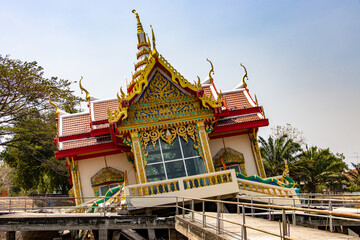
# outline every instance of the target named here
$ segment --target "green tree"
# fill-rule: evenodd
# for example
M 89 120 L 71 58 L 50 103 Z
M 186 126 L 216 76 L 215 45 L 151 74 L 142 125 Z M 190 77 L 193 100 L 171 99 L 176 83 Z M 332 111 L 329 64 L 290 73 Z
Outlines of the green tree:
M 0 155 L 1 159 L 13 169 L 13 177 L 12 181 L 15 189 L 20 189 L 25 192 L 36 191 L 40 193 L 44 193 L 51 192 L 55 189 L 61 189 L 64 193 L 67 189 L 67 182 L 68 174 L 63 161 L 55 159 L 54 152 L 56 149 L 53 139 L 56 134 L 56 116 L 48 101 L 49 92 L 53 92 L 54 100 L 63 109 L 70 113 L 77 112 L 77 108 L 81 99 L 74 96 L 70 88 L 71 81 L 63 80 L 55 77 L 45 78 L 42 67 L 38 66 L 36 62 L 23 62 L 19 60 L 15 60 L 0 55 L 0 147 L 5 148 Z
M 312 147 L 304 151 L 298 162 L 295 164 L 298 170 L 297 173 L 297 177 L 304 183 L 304 187 L 306 191 L 313 193 L 319 191 L 321 191 L 323 186 L 327 186 L 327 188 L 333 188 L 341 185 L 344 179 L 344 173 L 347 168 L 346 163 L 343 161 L 345 157 L 341 154 L 336 154 L 331 153 L 329 149 L 320 149 L 316 147 Z
M 263 137 L 259 137 L 260 147 L 260 152 L 263 159 L 265 169 L 267 176 L 274 176 L 281 175 L 284 169 L 284 159 L 288 162 L 289 166 L 297 160 L 301 153 L 301 148 L 299 143 L 293 141 L 293 139 L 288 138 L 287 133 L 275 139 L 270 135 L 266 141 Z
M 11 146 L 13 142 L 21 141 L 21 132 L 30 130 L 21 128 L 14 125 L 27 117 L 46 117 L 52 109 L 48 101 L 48 97 L 51 90 L 54 94 L 54 99 L 62 108 L 68 112 L 76 112 L 80 98 L 74 96 L 70 89 L 71 81 L 60 79 L 56 77 L 45 78 L 43 68 L 37 65 L 37 62 L 23 62 L 19 60 L 10 59 L 8 55 L 4 57 L 0 54 L 0 146 Z M 15 136 L 18 132 L 20 135 Z

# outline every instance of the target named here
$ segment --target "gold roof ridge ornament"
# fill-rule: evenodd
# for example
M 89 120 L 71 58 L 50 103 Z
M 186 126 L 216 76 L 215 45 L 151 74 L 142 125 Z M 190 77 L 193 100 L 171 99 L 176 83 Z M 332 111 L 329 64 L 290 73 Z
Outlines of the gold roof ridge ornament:
M 137 20 L 137 29 L 138 33 L 140 33 L 144 32 L 140 19 L 138 14 L 134 8 L 132 11 L 135 15 Z
M 207 58 L 206 60 L 211 64 L 211 68 L 208 74 L 210 82 L 211 83 L 213 83 L 213 79 L 211 75 L 212 72 L 214 75 L 214 70 L 212 62 Z
M 81 94 L 83 91 L 86 93 L 86 101 L 90 102 L 90 95 L 88 91 L 84 88 L 83 87 L 81 83 L 83 79 L 82 75 L 81 78 L 79 81 L 79 86 L 81 90 Z
M 247 85 L 245 81 L 245 77 L 248 81 L 247 70 L 246 68 L 241 62 L 240 65 L 241 66 L 244 68 L 245 72 L 245 73 L 242 78 L 242 84 L 244 87 L 245 89 L 247 86 Z
M 148 34 L 146 34 L 147 43 L 148 43 L 150 51 L 149 54 L 149 59 L 152 55 L 151 48 L 150 40 Z
M 49 101 L 50 105 L 52 105 L 55 109 L 55 114 L 58 115 L 59 115 L 60 111 L 58 107 L 51 101 L 51 95 L 53 94 L 52 90 L 49 95 Z
M 159 54 L 158 53 L 156 49 L 155 37 L 154 32 L 151 24 L 150 26 L 152 34 L 152 40 L 153 50 L 151 55 L 155 58 L 157 58 Z

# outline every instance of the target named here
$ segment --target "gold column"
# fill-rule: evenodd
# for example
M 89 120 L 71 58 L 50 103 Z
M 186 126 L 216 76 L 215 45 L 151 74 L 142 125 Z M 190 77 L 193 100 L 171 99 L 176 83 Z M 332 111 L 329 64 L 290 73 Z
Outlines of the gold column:
M 81 198 L 82 196 L 80 179 L 79 175 L 78 166 L 78 162 L 71 158 L 70 162 L 71 166 L 72 174 L 72 179 L 74 190 L 75 201 L 76 205 L 78 205 L 82 203 L 82 199 Z
M 203 152 L 204 159 L 207 171 L 207 173 L 214 172 L 216 172 L 215 171 L 211 155 L 210 148 L 208 142 L 208 137 L 205 129 L 205 125 L 204 122 L 198 122 L 197 125 L 199 136 Z
M 253 153 L 256 165 L 257 171 L 259 175 L 261 178 L 265 178 L 266 176 L 263 163 L 260 152 L 257 139 L 257 133 L 254 128 L 252 133 L 249 133 L 249 135 L 251 146 Z
M 133 132 L 131 133 L 132 145 L 132 149 L 134 156 L 134 160 L 136 168 L 137 174 L 137 179 L 139 184 L 145 183 L 147 182 L 146 177 L 145 169 L 143 161 L 143 157 L 141 151 L 140 139 L 139 138 L 138 132 Z

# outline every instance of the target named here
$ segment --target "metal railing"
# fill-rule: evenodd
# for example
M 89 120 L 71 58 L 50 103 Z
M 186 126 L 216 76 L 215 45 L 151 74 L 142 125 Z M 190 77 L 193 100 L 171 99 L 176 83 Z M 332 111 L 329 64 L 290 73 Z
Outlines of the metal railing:
M 184 219 L 187 214 L 185 212 L 189 212 L 190 221 L 195 221 L 194 214 L 199 214 L 201 217 L 201 223 L 204 228 L 208 227 L 206 220 L 207 217 L 214 218 L 216 219 L 216 233 L 226 233 L 226 229 L 222 227 L 224 222 L 225 222 L 241 226 L 241 237 L 246 240 L 247 234 L 247 229 L 251 229 L 271 235 L 280 237 L 282 239 L 294 239 L 290 237 L 290 225 L 286 218 L 287 214 L 297 214 L 295 213 L 312 214 L 318 216 L 324 217 L 329 219 L 329 223 L 330 231 L 333 231 L 333 220 L 336 219 L 346 220 L 360 222 L 360 214 L 355 214 L 343 212 L 334 212 L 330 206 L 330 210 L 311 209 L 293 206 L 284 206 L 268 204 L 249 203 L 237 201 L 237 202 L 203 199 L 184 197 L 178 197 L 176 204 L 176 215 L 179 215 L 179 209 L 182 209 L 181 215 Z M 271 232 L 262 229 L 247 225 L 244 217 L 250 214 L 246 214 L 246 209 L 250 209 L 252 215 L 254 209 L 268 211 L 269 215 L 276 210 L 281 212 L 281 221 L 279 224 L 279 234 L 275 234 Z M 237 214 L 242 214 L 242 223 L 233 222 L 222 217 L 223 212 L 222 210 L 224 204 L 237 205 Z M 205 210 L 205 202 L 211 202 L 216 204 L 217 208 L 216 217 L 206 213 Z M 202 211 L 200 212 L 194 210 L 194 201 L 202 203 Z M 190 208 L 185 208 L 185 202 L 190 202 Z
M 231 232 L 231 233 L 224 228 L 224 222 L 236 225 L 241 227 L 240 235 L 241 239 L 247 239 L 247 229 L 251 229 L 257 231 L 270 235 L 278 237 L 285 240 L 286 239 L 291 240 L 295 238 L 290 237 L 290 225 L 287 223 L 285 210 L 283 210 L 283 215 L 281 224 L 279 221 L 279 234 L 271 232 L 258 228 L 246 224 L 246 209 L 257 204 L 249 204 L 241 202 L 235 202 L 218 200 L 214 200 L 193 198 L 181 197 L 177 197 L 176 206 L 176 215 L 179 215 L 179 209 L 182 209 L 181 213 L 183 220 L 187 216 L 186 211 L 190 212 L 189 213 L 190 222 L 195 222 L 195 214 L 199 214 L 201 218 L 200 224 L 201 222 L 203 228 L 211 227 L 215 228 L 216 234 L 237 235 L 236 233 Z M 242 223 L 235 222 L 224 218 L 223 215 L 224 204 L 232 204 L 237 205 L 237 214 L 242 214 Z M 216 216 L 211 215 L 206 213 L 205 208 L 205 202 L 211 202 L 216 204 Z M 195 201 L 201 202 L 202 206 L 202 211 L 200 212 L 194 210 Z M 215 227 L 207 223 L 206 217 L 215 219 L 216 221 Z M 185 202 L 190 202 L 190 208 L 185 208 Z

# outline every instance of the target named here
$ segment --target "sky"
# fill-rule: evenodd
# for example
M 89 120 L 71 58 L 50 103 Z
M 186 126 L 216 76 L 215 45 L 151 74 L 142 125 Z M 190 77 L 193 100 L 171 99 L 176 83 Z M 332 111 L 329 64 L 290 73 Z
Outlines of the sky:
M 360 0 L 310 0 L 305 1 L 272 0 L 250 0 L 148 1 L 73 1 L 67 0 L 53 1 L 47 0 L 17 1 L 0 0 L 0 54 L 25 61 L 36 61 L 44 68 L 46 77 L 55 76 L 76 82 L 83 76 L 83 85 L 93 96 L 101 98 L 115 98 L 120 86 L 126 87 L 126 79 L 130 81 L 137 53 L 136 19 L 131 10 L 136 9 L 146 32 L 151 34 L 150 23 L 154 28 L 157 49 L 188 81 L 195 81 L 198 75 L 204 81 L 210 69 L 207 57 L 213 62 L 215 74 L 213 76 L 216 86 L 224 91 L 233 89 L 240 81 L 244 73 L 239 63 L 246 65 L 249 79 L 247 83 L 251 94 L 255 94 L 263 107 L 271 125 L 261 128 L 259 134 L 266 138 L 271 132 L 272 127 L 290 124 L 302 132 L 309 146 L 315 145 L 321 148 L 328 148 L 335 153 L 343 153 L 348 163 L 357 161 L 356 155 L 360 157 L 360 16 Z M 77 96 L 81 94 L 78 85 L 74 84 L 72 88 Z

